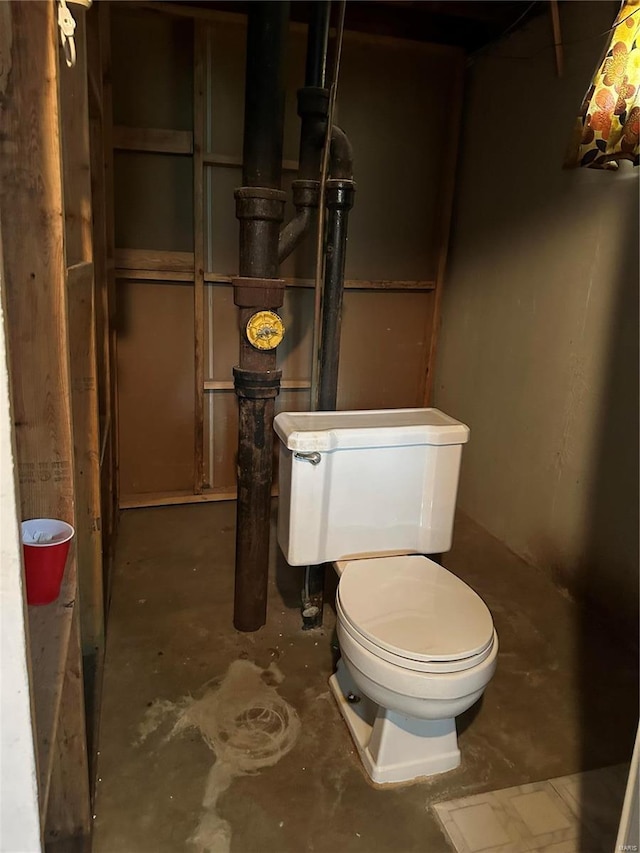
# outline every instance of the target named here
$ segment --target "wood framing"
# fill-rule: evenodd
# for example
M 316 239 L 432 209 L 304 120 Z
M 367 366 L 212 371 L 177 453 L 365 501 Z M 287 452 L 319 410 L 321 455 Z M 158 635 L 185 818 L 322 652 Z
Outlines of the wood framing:
M 206 31 L 203 25 L 196 21 L 194 25 L 194 59 L 193 126 L 194 153 L 193 162 L 194 244 L 194 394 L 195 401 L 194 418 L 194 493 L 199 494 L 203 491 L 204 477 L 204 279 L 205 257 L 204 232 L 204 174 L 203 151 L 205 147 L 205 93 Z
M 72 607 L 71 612 L 70 639 L 67 659 L 60 694 L 57 732 L 52 758 L 50 787 L 45 824 L 45 840 L 48 850 L 51 843 L 62 842 L 66 850 L 73 849 L 79 852 L 87 849 L 87 842 L 91 832 L 91 815 L 86 806 L 90 799 L 86 727 L 83 703 L 84 692 L 82 658 L 80 652 L 80 633 L 78 621 L 78 608 Z
M 148 100 L 161 97 L 151 82 L 117 81 L 118 113 L 131 126 L 117 131 L 124 148 L 151 151 L 165 147 L 166 158 L 141 157 L 140 181 L 134 180 L 129 158 L 119 158 L 119 247 L 114 260 L 122 307 L 120 349 L 122 364 L 121 415 L 128 423 L 123 438 L 122 507 L 149 505 L 148 500 L 184 502 L 189 494 L 187 433 L 193 423 L 193 495 L 207 494 L 210 485 L 233 497 L 237 409 L 233 397 L 232 367 L 236 362 L 238 326 L 230 288 L 237 268 L 237 225 L 233 217 L 233 190 L 239 181 L 242 162 L 243 82 L 240 61 L 246 17 L 179 4 L 135 3 L 138 15 L 130 23 L 144 33 L 144 16 L 164 15 L 161 32 L 172 33 L 180 47 L 175 57 L 159 62 L 162 75 L 176 71 L 182 102 L 194 104 L 190 128 L 188 112 L 167 112 L 166 136 L 139 131 L 142 125 L 158 128 L 159 112 L 147 111 Z M 356 174 L 360 202 L 352 220 L 345 292 L 341 407 L 421 406 L 435 350 L 431 335 L 437 322 L 450 218 L 446 186 L 456 162 L 450 150 L 458 82 L 451 81 L 462 67 L 462 52 L 456 48 L 350 32 L 345 35 L 341 109 L 356 152 Z M 288 333 L 278 355 L 284 378 L 279 406 L 295 410 L 309 405 L 308 367 L 311 362 L 309 315 L 313 268 L 310 251 L 302 248 L 285 261 L 281 273 L 288 291 L 283 309 Z M 284 171 L 297 171 L 298 127 L 290 109 L 304 72 L 304 26 L 291 26 L 291 61 L 286 80 L 289 115 L 284 136 Z M 357 90 L 368 68 L 386 108 L 376 118 L 369 92 Z M 417 96 L 411 92 L 411 80 L 424 86 L 423 109 L 408 123 Z M 191 370 L 182 359 L 193 345 L 195 409 L 190 411 Z M 184 311 L 193 282 L 193 343 Z M 189 187 L 184 157 L 191 141 L 193 178 Z M 405 157 L 397 160 L 397 133 L 406 133 Z M 155 175 L 164 194 L 156 209 L 152 208 Z M 149 322 L 167 342 L 160 348 L 149 334 Z M 373 355 L 369 369 L 358 349 L 362 341 Z M 128 27 L 125 7 L 121 7 L 113 26 Z M 149 411 L 159 425 L 153 436 L 146 436 Z M 402 382 L 395 377 L 396 359 L 405 363 Z M 430 85 L 440 74 L 447 85 Z M 379 162 L 390 164 L 382 177 Z M 173 401 L 164 411 L 158 400 Z M 135 217 L 128 214 L 130 204 L 139 212 Z M 148 463 L 138 451 L 147 448 Z M 148 377 L 139 365 L 149 364 Z M 372 70 L 371 56 L 380 58 Z M 148 205 L 148 220 L 140 213 Z
M 105 613 L 103 594 L 103 564 L 101 530 L 100 464 L 100 441 L 98 407 L 98 383 L 97 379 L 93 263 L 86 262 L 70 268 L 67 273 L 67 287 L 70 352 L 71 394 L 74 440 L 76 542 L 79 571 L 79 588 L 81 599 L 81 632 L 83 652 L 88 666 L 95 670 L 104 651 Z
M 102 491 L 103 505 L 109 504 L 110 527 L 106 544 L 107 572 L 105 579 L 105 605 L 108 606 L 111 574 L 110 569 L 113 545 L 117 533 L 119 506 L 119 424 L 117 398 L 117 368 L 116 293 L 115 263 L 114 166 L 113 141 L 113 101 L 111 63 L 111 14 L 110 2 L 97 3 L 90 14 L 98 16 L 98 36 L 100 48 L 100 67 L 95 70 L 100 76 L 101 112 L 102 122 L 104 197 L 98 200 L 104 207 L 105 261 L 107 274 L 106 289 L 107 323 L 105 331 L 110 362 L 109 377 L 109 409 L 103 420 L 104 426 L 110 430 L 107 442 L 106 463 L 102 467 Z
M 194 252 L 162 251 L 164 250 L 115 249 L 115 265 L 120 270 L 156 270 L 168 272 L 186 272 L 193 273 L 194 265 Z
M 9 3 L 13 37 L 11 85 L 3 100 L 3 133 L 0 142 L 0 214 L 7 293 L 6 304 L 15 427 L 14 431 L 21 497 L 21 518 L 56 517 L 81 527 L 76 511 L 77 480 L 73 428 L 73 388 L 70 359 L 68 295 L 64 227 L 73 232 L 68 252 L 84 256 L 90 234 L 81 191 L 70 190 L 69 215 L 65 216 L 60 108 L 65 109 L 59 88 L 58 30 L 54 3 Z M 33 703 L 40 778 L 40 803 L 45 833 L 64 833 L 69 813 L 73 814 L 74 838 L 87 838 L 90 826 L 86 743 L 80 722 L 84 720 L 81 653 L 78 627 L 76 547 L 67 561 L 65 584 L 57 603 L 30 610 Z M 75 127 L 80 136 L 71 144 L 64 168 L 65 182 L 73 181 L 74 163 L 82 159 L 82 127 Z M 64 751 L 74 766 L 74 780 L 61 769 L 60 756 Z M 65 743 L 67 725 L 77 732 L 78 748 Z M 83 258 L 75 258 L 78 271 L 83 269 Z M 38 61 L 34 63 L 33 46 L 38 45 Z M 74 677 L 81 689 L 68 688 Z
M 94 263 L 94 300 L 100 439 L 101 526 L 103 555 L 105 560 L 103 571 L 103 601 L 106 609 L 105 591 L 108 584 L 113 533 L 115 524 L 113 501 L 115 461 L 112 456 L 112 414 L 115 403 L 113 396 L 115 373 L 111 343 L 110 322 L 111 317 L 109 271 L 107 256 L 107 195 L 110 191 L 105 182 L 105 157 L 102 71 L 103 63 L 100 33 L 100 14 L 95 8 L 87 17 L 88 106 L 91 166 L 92 236 Z
M 136 151 L 143 151 L 155 153 L 192 155 L 193 151 L 193 134 L 189 131 L 148 128 L 136 128 L 124 126 L 113 126 L 113 145 L 116 149 Z
M 104 613 L 99 454 L 100 448 L 93 251 L 88 94 L 87 85 L 86 12 L 77 9 L 75 37 L 77 62 L 70 69 L 64 61 L 59 61 L 60 122 L 63 168 L 63 190 L 65 217 L 66 291 L 70 365 L 71 407 L 73 421 L 76 537 L 79 593 L 82 603 L 80 615 L 80 632 L 85 663 L 90 673 L 95 670 L 104 648 Z

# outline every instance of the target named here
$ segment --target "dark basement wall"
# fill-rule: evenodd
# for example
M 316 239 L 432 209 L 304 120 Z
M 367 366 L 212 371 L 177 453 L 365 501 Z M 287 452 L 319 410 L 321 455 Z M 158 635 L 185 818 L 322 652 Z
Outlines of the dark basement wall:
M 472 439 L 464 451 L 459 500 L 464 511 L 531 564 L 551 570 L 573 595 L 590 597 L 633 640 L 637 639 L 638 561 L 638 170 L 625 163 L 618 173 L 561 169 L 572 123 L 605 44 L 600 34 L 611 26 L 618 6 L 608 2 L 572 2 L 560 6 L 565 50 L 565 75 L 557 78 L 550 21 L 544 16 L 475 59 L 469 72 L 450 269 L 446 285 L 435 394 L 437 406 L 469 424 Z

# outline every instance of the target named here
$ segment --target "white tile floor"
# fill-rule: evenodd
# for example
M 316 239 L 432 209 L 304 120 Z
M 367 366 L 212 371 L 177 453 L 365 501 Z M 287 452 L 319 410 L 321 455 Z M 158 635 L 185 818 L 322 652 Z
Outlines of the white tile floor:
M 627 778 L 628 764 L 482 794 L 434 805 L 434 809 L 456 853 L 524 853 L 529 850 L 550 853 L 612 853 Z

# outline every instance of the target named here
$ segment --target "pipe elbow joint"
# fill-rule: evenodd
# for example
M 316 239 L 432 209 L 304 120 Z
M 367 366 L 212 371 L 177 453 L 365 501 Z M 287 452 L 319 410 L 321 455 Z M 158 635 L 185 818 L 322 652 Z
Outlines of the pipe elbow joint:
M 347 135 L 338 125 L 333 125 L 332 130 L 330 153 L 330 174 L 332 178 L 351 180 L 353 179 L 353 148 Z

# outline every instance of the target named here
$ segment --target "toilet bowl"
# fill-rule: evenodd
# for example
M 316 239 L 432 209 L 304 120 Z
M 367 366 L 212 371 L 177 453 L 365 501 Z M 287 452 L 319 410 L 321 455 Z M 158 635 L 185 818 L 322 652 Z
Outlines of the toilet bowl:
M 330 680 L 331 688 L 354 739 L 364 766 L 373 781 L 379 784 L 403 782 L 453 769 L 461 763 L 454 718 L 478 701 L 495 671 L 498 643 L 489 610 L 479 596 L 461 580 L 427 557 L 412 555 L 347 561 L 334 564 L 341 575 L 336 599 L 337 631 L 342 659 L 337 672 Z

